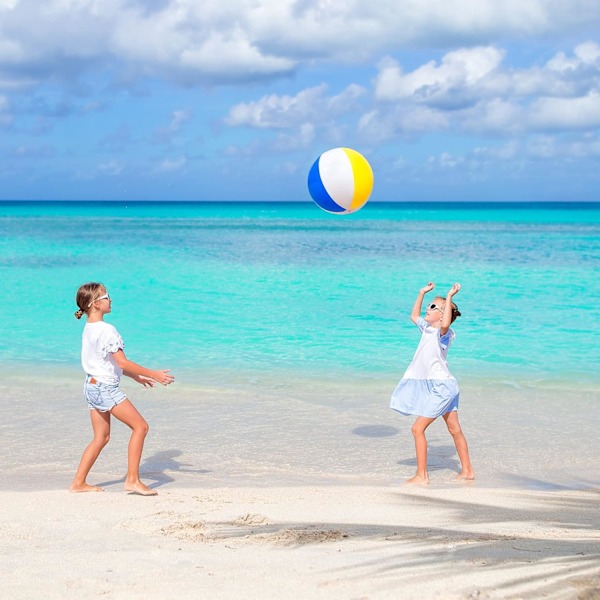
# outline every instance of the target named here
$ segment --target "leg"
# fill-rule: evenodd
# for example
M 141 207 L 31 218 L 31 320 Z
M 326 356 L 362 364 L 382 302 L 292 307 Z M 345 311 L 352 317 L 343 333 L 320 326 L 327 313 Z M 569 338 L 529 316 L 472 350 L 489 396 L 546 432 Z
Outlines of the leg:
M 101 451 L 108 442 L 110 438 L 110 412 L 102 412 L 95 410 L 90 410 L 90 414 L 94 435 L 93 439 L 83 452 L 77 472 L 73 481 L 70 487 L 70 492 L 104 491 L 99 487 L 87 484 L 86 479 L 88 474 L 99 455 Z
M 460 425 L 457 411 L 452 411 L 443 415 L 443 416 L 449 431 L 453 438 L 461 464 L 461 471 L 457 478 L 461 480 L 473 480 L 475 477 L 470 460 L 467 442 Z
M 417 463 L 417 472 L 415 476 L 404 483 L 409 484 L 428 484 L 429 480 L 427 470 L 427 443 L 425 435 L 425 429 L 436 419 L 419 416 L 416 420 L 412 427 L 412 432 L 415 440 L 415 444 Z
M 128 468 L 124 489 L 128 492 L 132 492 L 144 495 L 155 495 L 158 493 L 147 486 L 140 480 L 139 473 L 139 467 L 144 444 L 145 438 L 149 430 L 148 424 L 130 401 L 126 399 L 111 410 L 113 416 L 131 428 L 131 436 L 128 448 Z

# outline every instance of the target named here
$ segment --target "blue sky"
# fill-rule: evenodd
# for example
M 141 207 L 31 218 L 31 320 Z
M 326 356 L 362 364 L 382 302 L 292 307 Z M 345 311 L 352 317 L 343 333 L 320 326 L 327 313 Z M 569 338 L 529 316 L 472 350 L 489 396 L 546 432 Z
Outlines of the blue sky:
M 0 199 L 143 200 L 307 200 L 306 176 L 318 154 L 337 145 L 355 148 L 370 161 L 376 178 L 372 201 L 516 200 L 537 201 L 600 201 L 600 2 L 593 0 L 231 0 L 0 0 Z

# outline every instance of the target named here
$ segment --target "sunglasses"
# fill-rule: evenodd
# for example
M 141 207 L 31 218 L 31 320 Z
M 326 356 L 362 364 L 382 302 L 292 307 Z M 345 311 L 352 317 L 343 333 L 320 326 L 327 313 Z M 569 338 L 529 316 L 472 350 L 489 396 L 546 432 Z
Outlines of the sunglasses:
M 112 300 L 111 299 L 108 293 L 97 298 L 88 304 L 88 308 L 90 308 L 94 302 L 106 299 L 108 300 Z
M 442 313 L 444 312 L 442 307 L 439 306 L 434 303 L 432 303 L 426 307 L 429 310 L 438 310 Z

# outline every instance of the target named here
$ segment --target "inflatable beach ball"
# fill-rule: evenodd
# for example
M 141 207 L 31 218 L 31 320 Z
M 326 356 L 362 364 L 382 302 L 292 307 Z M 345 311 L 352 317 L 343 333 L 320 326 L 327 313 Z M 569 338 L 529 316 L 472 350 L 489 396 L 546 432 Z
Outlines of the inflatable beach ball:
M 331 213 L 344 214 L 354 212 L 362 208 L 367 201 L 372 191 L 374 178 L 372 170 L 367 160 L 359 153 L 352 149 L 339 147 L 329 150 L 321 154 L 312 166 L 308 176 L 308 187 L 310 195 L 320 208 Z

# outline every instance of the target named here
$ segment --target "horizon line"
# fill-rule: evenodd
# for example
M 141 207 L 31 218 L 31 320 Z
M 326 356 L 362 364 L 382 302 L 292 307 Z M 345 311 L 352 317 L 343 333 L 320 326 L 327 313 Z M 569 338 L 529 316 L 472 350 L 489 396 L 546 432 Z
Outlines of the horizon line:
M 298 205 L 305 204 L 310 205 L 315 203 L 311 200 L 194 200 L 118 199 L 83 199 L 79 200 L 67 199 L 0 199 L 0 204 L 119 204 L 178 204 L 182 205 L 205 204 L 239 204 Z M 600 204 L 600 199 L 596 200 L 399 200 L 395 201 L 373 200 L 369 201 L 368 205 L 481 205 L 580 205 Z

